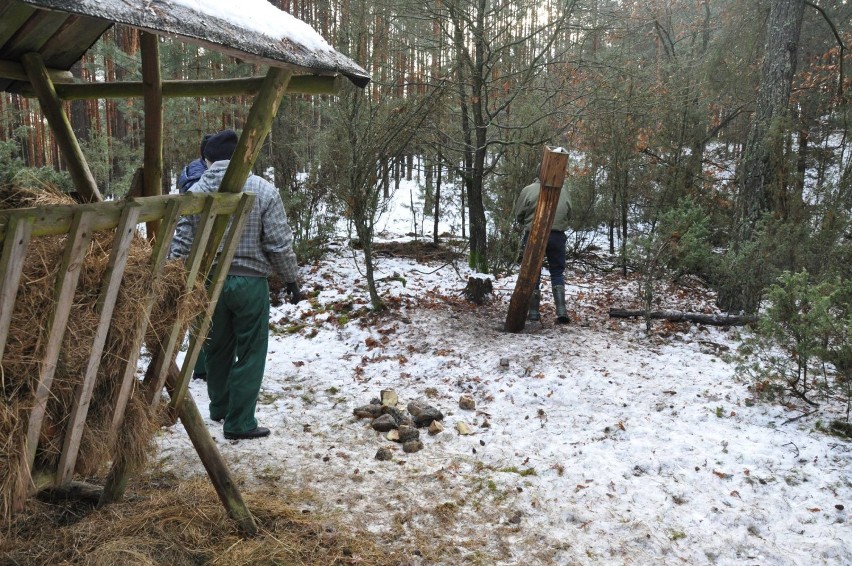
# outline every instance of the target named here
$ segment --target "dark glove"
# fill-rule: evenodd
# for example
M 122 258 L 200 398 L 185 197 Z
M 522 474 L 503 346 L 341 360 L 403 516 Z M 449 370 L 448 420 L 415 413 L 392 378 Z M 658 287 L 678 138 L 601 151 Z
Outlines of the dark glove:
M 285 294 L 291 295 L 289 302 L 292 304 L 297 304 L 302 298 L 298 282 L 289 282 L 285 284 Z

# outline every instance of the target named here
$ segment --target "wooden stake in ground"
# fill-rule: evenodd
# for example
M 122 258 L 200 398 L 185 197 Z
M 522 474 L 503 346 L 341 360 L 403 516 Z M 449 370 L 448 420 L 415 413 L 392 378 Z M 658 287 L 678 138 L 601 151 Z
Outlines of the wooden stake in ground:
M 555 217 L 558 201 L 565 176 L 568 154 L 565 149 L 545 147 L 539 174 L 541 188 L 528 240 L 526 245 L 516 286 L 511 299 L 505 325 L 505 331 L 516 333 L 524 329 L 530 301 L 539 277 L 549 235 Z

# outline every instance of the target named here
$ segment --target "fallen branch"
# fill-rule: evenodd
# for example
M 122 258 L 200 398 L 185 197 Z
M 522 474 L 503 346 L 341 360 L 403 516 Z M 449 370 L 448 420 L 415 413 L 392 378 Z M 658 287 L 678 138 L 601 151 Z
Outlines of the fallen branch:
M 654 311 L 634 310 L 611 308 L 608 315 L 612 318 L 639 318 L 662 319 L 673 322 L 691 322 L 716 326 L 740 326 L 750 324 L 757 321 L 757 317 L 750 315 L 733 315 L 689 313 L 674 311 Z

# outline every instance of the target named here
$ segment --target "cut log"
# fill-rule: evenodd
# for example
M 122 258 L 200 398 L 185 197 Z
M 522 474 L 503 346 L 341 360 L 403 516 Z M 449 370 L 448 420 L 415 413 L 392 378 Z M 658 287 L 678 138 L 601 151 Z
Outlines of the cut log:
M 674 311 L 654 311 L 634 310 L 611 308 L 608 315 L 612 318 L 640 318 L 661 319 L 673 322 L 690 322 L 715 326 L 741 326 L 753 323 L 757 321 L 757 317 L 752 315 L 735 315 L 713 314 L 689 313 Z

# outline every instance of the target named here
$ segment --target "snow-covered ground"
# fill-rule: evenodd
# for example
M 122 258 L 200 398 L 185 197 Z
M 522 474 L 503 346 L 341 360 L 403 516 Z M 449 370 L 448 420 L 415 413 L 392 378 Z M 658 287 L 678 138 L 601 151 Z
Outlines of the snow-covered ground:
M 552 298 L 545 286 L 542 324 L 531 323 L 518 335 L 501 331 L 516 278 L 496 279 L 491 303 L 479 308 L 461 298 L 469 274 L 465 264 L 422 263 L 403 257 L 379 257 L 377 279 L 391 309 L 381 316 L 356 314 L 369 304 L 361 257 L 341 241 L 319 263 L 301 267 L 302 288 L 316 298 L 272 308 L 275 325 L 257 414 L 260 424 L 274 430 L 266 440 L 225 441 L 220 423 L 207 423 L 232 471 L 244 480 L 243 487 L 309 488 L 318 496 L 315 510 L 374 533 L 377 540 L 410 556 L 410 564 L 720 564 L 803 565 L 852 563 L 852 534 L 848 514 L 852 499 L 852 445 L 814 430 L 816 419 L 831 420 L 830 408 L 795 421 L 802 409 L 757 401 L 725 357 L 738 345 L 737 330 L 657 322 L 648 336 L 642 322 L 608 319 L 609 307 L 635 307 L 636 283 L 617 274 L 568 269 L 568 293 L 572 325 L 554 326 Z M 421 399 L 445 413 L 444 432 L 431 436 L 421 429 L 422 451 L 408 454 L 353 414 L 353 409 L 376 399 L 385 388 L 397 392 L 402 410 L 409 401 Z M 180 424 L 164 431 L 159 441 L 160 466 L 185 477 L 205 473 Z M 694 311 L 711 308 L 711 298 L 699 288 L 669 290 L 660 307 Z M 383 225 L 383 237 L 395 238 L 411 231 L 411 212 L 399 205 Z M 207 395 L 203 382 L 193 381 L 190 391 L 206 417 Z M 394 459 L 382 462 L 374 457 L 381 446 L 393 449 Z M 459 408 L 461 394 L 473 395 L 475 411 Z M 473 433 L 462 436 L 455 427 L 463 421 Z M 411 198 L 405 185 L 399 192 L 402 203 Z

